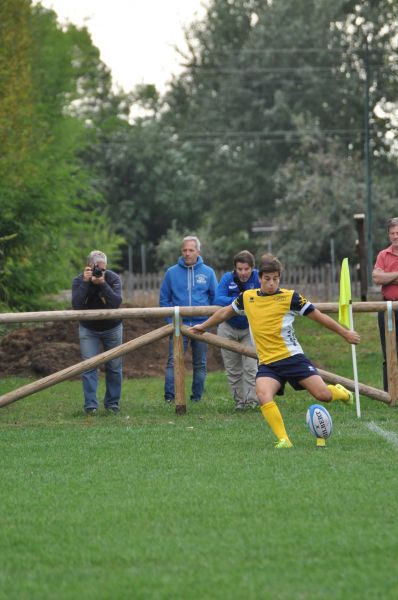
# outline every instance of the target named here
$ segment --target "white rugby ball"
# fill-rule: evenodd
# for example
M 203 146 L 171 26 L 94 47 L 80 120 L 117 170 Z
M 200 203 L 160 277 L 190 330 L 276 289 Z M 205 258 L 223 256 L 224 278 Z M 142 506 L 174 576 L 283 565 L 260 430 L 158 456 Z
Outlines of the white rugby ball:
M 331 436 L 333 427 L 332 420 L 331 416 L 327 410 L 323 405 L 314 404 L 309 407 L 306 414 L 306 422 L 312 434 L 318 438 L 322 438 L 326 439 Z

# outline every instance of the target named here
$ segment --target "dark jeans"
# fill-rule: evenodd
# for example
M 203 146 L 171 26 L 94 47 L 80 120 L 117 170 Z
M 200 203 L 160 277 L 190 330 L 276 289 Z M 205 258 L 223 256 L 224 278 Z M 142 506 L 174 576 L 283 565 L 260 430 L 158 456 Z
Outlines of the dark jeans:
M 112 349 L 122 344 L 123 324 L 122 323 L 111 329 L 103 331 L 96 331 L 90 330 L 80 325 L 79 332 L 81 355 L 84 360 L 88 359 L 97 355 L 104 351 Z M 121 395 L 122 377 L 122 357 L 117 357 L 105 363 L 105 372 L 106 388 L 104 400 L 104 404 L 106 408 L 114 407 L 118 409 Z M 98 380 L 98 368 L 96 367 L 82 373 L 82 377 L 84 396 L 84 408 L 98 408 L 97 394 Z
M 385 312 L 381 310 L 378 314 L 378 321 L 380 337 L 381 344 L 383 356 L 383 382 L 384 390 L 388 392 L 387 364 L 386 363 L 386 353 L 385 330 L 384 318 Z M 398 350 L 398 312 L 393 310 L 393 315 L 395 318 L 396 336 L 396 340 L 397 348 Z
M 206 376 L 207 356 L 207 343 L 189 339 L 183 335 L 183 342 L 184 354 L 186 351 L 190 340 L 192 352 L 193 374 L 191 398 L 196 401 L 201 399 L 204 389 L 204 385 Z M 165 400 L 173 400 L 175 395 L 174 384 L 174 367 L 173 344 L 173 336 L 170 336 L 169 343 L 169 351 L 166 369 L 165 382 Z

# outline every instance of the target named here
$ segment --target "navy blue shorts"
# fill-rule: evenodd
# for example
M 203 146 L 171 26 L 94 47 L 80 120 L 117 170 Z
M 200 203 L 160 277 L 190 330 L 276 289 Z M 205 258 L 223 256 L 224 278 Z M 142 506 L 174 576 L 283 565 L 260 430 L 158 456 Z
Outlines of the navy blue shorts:
M 280 390 L 277 393 L 277 395 L 283 395 L 286 381 L 296 390 L 301 390 L 305 389 L 298 382 L 314 375 L 318 375 L 318 372 L 316 368 L 304 354 L 298 354 L 266 365 L 262 364 L 259 365 L 256 378 L 263 377 L 270 377 L 280 382 L 281 386 Z

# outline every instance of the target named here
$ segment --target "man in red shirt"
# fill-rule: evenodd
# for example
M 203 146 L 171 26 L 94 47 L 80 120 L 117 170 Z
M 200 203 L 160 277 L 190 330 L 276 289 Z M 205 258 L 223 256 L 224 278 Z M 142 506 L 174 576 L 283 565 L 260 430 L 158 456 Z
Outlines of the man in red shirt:
M 374 267 L 372 275 L 373 281 L 376 285 L 381 285 L 381 292 L 384 300 L 389 301 L 398 300 L 398 218 L 392 218 L 387 223 L 387 230 L 391 245 L 385 249 L 379 252 Z M 388 392 L 386 360 L 385 338 L 384 317 L 384 311 L 378 312 L 378 320 L 381 344 L 383 353 L 383 378 L 384 390 Z M 396 341 L 398 349 L 398 316 L 396 311 L 394 311 L 396 330 Z

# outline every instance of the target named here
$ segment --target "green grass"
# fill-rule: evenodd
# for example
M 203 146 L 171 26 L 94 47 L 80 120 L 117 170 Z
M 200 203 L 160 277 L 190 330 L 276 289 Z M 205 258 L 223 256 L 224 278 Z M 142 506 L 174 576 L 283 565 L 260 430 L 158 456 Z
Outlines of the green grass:
M 1 467 L 0 509 L 0 599 L 66 599 L 268 599 L 285 600 L 395 598 L 398 593 L 397 575 L 398 529 L 396 524 L 398 425 L 396 410 L 362 396 L 362 420 L 356 419 L 355 410 L 338 403 L 330 407 L 335 429 L 325 451 L 318 449 L 305 424 L 305 413 L 312 400 L 306 393 L 289 392 L 278 402 L 295 448 L 276 452 L 271 434 L 258 411 L 235 415 L 223 372 L 208 375 L 206 395 L 202 403 L 188 406 L 187 416 L 176 417 L 173 406 L 164 405 L 162 378 L 128 380 L 124 385 L 122 414 L 115 416 L 101 412 L 93 418 L 83 416 L 81 382 L 65 382 L 0 410 Z M 342 340 L 302 319 L 296 329 L 307 354 L 325 369 L 351 377 L 351 350 Z M 380 387 L 381 369 L 376 320 L 362 315 L 355 321 L 364 341 L 358 349 L 358 371 L 362 382 Z M 1 394 L 15 388 L 29 380 L 8 378 L 0 382 Z M 383 439 L 366 426 L 371 421 L 390 434 L 390 441 Z

